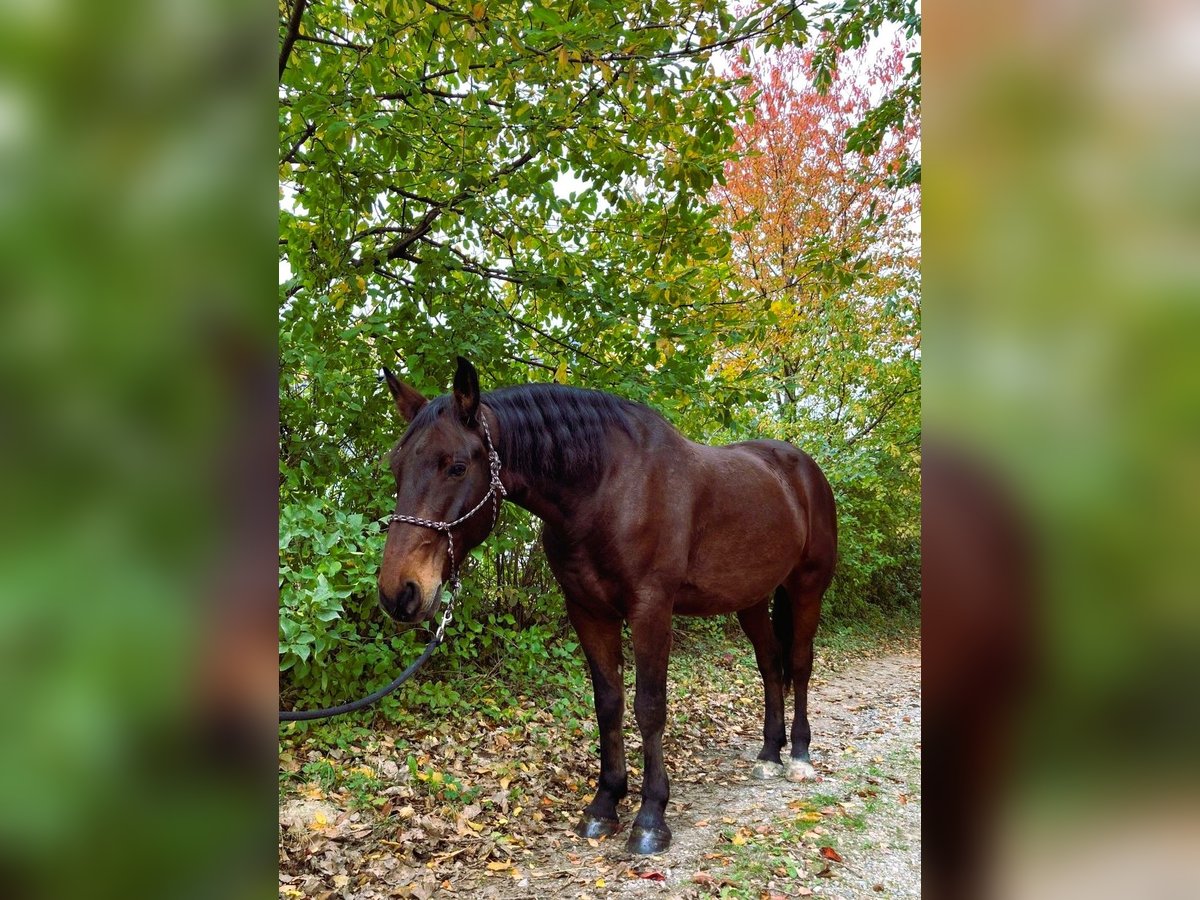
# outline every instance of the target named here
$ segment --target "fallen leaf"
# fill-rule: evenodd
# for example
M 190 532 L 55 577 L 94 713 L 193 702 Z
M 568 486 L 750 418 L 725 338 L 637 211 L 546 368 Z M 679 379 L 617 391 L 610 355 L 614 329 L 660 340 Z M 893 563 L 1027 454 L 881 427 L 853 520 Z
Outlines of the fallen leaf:
M 840 863 L 845 862 L 833 847 L 823 846 L 818 849 L 822 857 L 829 860 Z
M 666 877 L 663 873 L 655 871 L 640 871 L 630 870 L 629 874 L 640 879 L 656 881 L 665 881 Z

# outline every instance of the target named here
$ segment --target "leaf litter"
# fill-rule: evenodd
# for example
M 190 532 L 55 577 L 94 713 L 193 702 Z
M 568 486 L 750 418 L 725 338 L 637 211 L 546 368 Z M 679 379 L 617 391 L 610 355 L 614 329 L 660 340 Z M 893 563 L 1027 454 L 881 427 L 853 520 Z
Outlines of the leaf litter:
M 689 898 L 719 896 L 723 891 L 749 897 L 920 895 L 919 658 L 914 648 L 903 652 L 844 661 L 842 670 L 813 680 L 810 703 L 817 782 L 803 784 L 749 778 L 750 763 L 759 749 L 761 702 L 744 703 L 759 692 L 757 673 L 746 658 L 732 666 L 722 657 L 702 670 L 674 663 L 664 754 L 673 791 L 667 815 L 675 836 L 670 851 L 655 857 L 633 857 L 624 851 L 624 833 L 637 809 L 642 750 L 627 700 L 625 735 L 632 793 L 620 806 L 623 830 L 611 838 L 583 840 L 569 830 L 594 790 L 598 769 L 595 728 L 557 717 L 527 700 L 513 719 L 431 720 L 425 729 L 378 722 L 372 736 L 337 748 L 319 749 L 300 736 L 282 743 L 279 850 L 279 896 L 301 900 L 452 897 L 527 898 L 622 896 L 643 893 Z M 850 827 L 854 818 L 867 821 L 865 830 Z

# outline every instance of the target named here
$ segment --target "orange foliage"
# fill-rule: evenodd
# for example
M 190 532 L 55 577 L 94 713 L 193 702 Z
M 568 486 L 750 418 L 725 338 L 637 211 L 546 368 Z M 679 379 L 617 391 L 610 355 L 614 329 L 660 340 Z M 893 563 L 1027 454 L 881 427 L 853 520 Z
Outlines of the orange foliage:
M 897 42 L 879 52 L 860 51 L 842 58 L 836 80 L 824 96 L 811 86 L 810 54 L 797 49 L 776 52 L 749 65 L 734 63 L 738 74 L 751 77 L 743 99 L 754 101 L 755 116 L 737 130 L 737 157 L 725 167 L 725 184 L 714 189 L 732 239 L 736 282 L 725 301 L 759 339 L 740 347 L 733 341 L 718 358 L 726 375 L 765 372 L 775 380 L 779 403 L 794 406 L 800 398 L 825 395 L 819 405 L 830 416 L 869 423 L 872 406 L 892 401 L 897 390 L 908 392 L 919 349 L 919 187 L 896 185 L 895 177 L 906 157 L 919 155 L 917 122 L 889 135 L 878 152 L 868 157 L 846 151 L 845 132 L 900 80 L 906 65 L 906 48 Z M 894 369 L 901 362 L 909 364 L 907 373 Z

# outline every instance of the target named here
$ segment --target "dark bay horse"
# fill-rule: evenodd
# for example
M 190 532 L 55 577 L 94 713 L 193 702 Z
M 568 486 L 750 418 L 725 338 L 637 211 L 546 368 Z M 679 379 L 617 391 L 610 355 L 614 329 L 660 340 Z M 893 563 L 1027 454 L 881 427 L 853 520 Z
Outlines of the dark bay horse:
M 544 383 L 506 388 L 481 395 L 476 369 L 460 356 L 452 393 L 429 400 L 384 369 L 385 379 L 408 428 L 389 456 L 397 487 L 396 516 L 390 524 L 379 576 L 380 604 L 389 615 L 407 623 L 431 618 L 456 563 L 491 532 L 489 449 L 494 445 L 499 457 L 499 480 L 508 498 L 545 521 L 543 544 L 589 665 L 600 732 L 601 771 L 597 790 L 575 830 L 584 837 L 598 837 L 618 830 L 617 803 L 628 791 L 622 728 L 623 703 L 622 622 L 629 622 L 636 673 L 635 716 L 645 746 L 642 803 L 627 840 L 632 853 L 655 853 L 667 849 L 672 835 L 664 819 L 669 784 L 661 755 L 673 614 L 704 616 L 735 612 L 754 648 L 765 691 L 764 743 L 753 774 L 802 781 L 811 777 L 807 691 L 822 597 L 832 578 L 836 556 L 836 517 L 832 489 L 813 459 L 789 444 L 765 439 L 715 448 L 691 442 L 649 407 L 599 392 Z M 779 753 L 786 743 L 784 697 L 789 680 L 796 689 L 789 761 L 784 767 Z M 432 526 L 454 522 L 467 514 L 466 520 L 442 532 Z

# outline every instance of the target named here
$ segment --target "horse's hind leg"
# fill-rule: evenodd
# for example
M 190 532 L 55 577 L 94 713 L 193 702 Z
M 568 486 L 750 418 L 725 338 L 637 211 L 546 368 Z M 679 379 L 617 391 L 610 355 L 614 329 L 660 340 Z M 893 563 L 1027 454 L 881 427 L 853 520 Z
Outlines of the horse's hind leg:
M 622 725 L 624 694 L 622 671 L 621 621 L 594 617 L 578 605 L 567 602 L 568 616 L 579 638 L 590 668 L 600 736 L 601 771 L 596 793 L 574 829 L 581 837 L 596 838 L 614 833 L 619 827 L 616 805 L 628 792 Z
M 807 692 L 813 664 L 813 642 L 819 619 L 822 597 L 831 579 L 827 572 L 798 570 L 787 580 L 786 587 L 792 603 L 793 627 L 791 654 L 791 665 L 795 691 L 795 707 L 791 733 L 792 748 L 787 767 L 787 780 L 794 782 L 802 782 L 816 777 L 810 758 L 811 731 L 807 715 Z
M 763 779 L 776 777 L 784 772 L 780 752 L 786 741 L 783 705 L 784 698 L 782 650 L 774 632 L 769 612 L 769 597 L 754 606 L 737 613 L 738 621 L 753 645 L 757 663 L 763 682 L 765 695 L 764 742 L 752 772 L 754 777 Z

